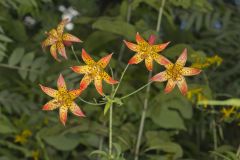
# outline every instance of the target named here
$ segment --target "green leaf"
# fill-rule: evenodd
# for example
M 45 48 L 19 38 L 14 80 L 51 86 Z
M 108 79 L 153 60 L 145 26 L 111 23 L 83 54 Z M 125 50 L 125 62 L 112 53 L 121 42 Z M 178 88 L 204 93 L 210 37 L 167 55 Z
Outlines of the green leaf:
M 16 129 L 12 124 L 7 118 L 8 117 L 6 117 L 2 115 L 1 114 L 0 121 L 0 134 L 7 134 L 16 133 Z
M 91 157 L 95 155 L 99 155 L 104 157 L 108 157 L 108 154 L 105 152 L 100 150 L 96 150 L 92 152 L 88 155 Z
M 104 115 L 106 115 L 106 114 L 111 106 L 112 106 L 112 102 L 108 101 L 105 106 L 104 109 Z
M 6 42 L 10 43 L 8 42 L 13 42 L 11 41 L 13 40 L 8 37 L 2 34 L 0 34 L 0 41 Z
M 20 62 L 23 57 L 24 53 L 24 48 L 18 48 L 14 49 L 14 50 L 11 55 L 8 61 L 8 64 L 12 66 L 16 65 Z
M 97 29 L 113 33 L 123 36 L 129 39 L 132 39 L 135 35 L 136 31 L 134 26 L 124 21 L 120 20 L 112 20 L 108 18 L 106 18 L 102 17 L 104 18 L 100 18 L 91 26 L 95 29 Z
M 20 67 L 24 69 L 26 69 L 32 64 L 34 57 L 34 52 L 30 52 L 25 55 L 24 56 L 22 59 L 21 64 L 20 62 Z M 28 71 L 24 70 L 20 70 L 18 71 L 20 75 L 23 79 L 26 79 Z
M 49 136 L 43 138 L 48 144 L 59 150 L 64 151 L 70 151 L 77 147 L 77 146 L 79 143 L 79 138 L 78 138 L 75 136 L 58 135 L 54 135 L 56 136 L 51 136 L 47 137 Z
M 166 94 L 162 93 L 157 95 L 152 101 L 153 102 L 149 105 L 151 106 L 155 106 L 151 108 L 150 107 L 149 116 L 153 121 L 153 122 L 161 127 L 169 129 L 187 129 L 185 128 L 184 119 L 182 118 L 188 119 L 192 117 L 192 107 L 188 100 L 183 96 L 182 96 L 180 92 L 175 90 L 175 91 L 170 94 Z

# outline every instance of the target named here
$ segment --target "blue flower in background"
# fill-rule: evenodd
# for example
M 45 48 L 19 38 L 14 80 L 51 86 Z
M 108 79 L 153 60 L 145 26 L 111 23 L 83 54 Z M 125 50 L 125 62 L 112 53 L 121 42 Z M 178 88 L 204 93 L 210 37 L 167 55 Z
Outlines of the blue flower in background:
M 180 28 L 180 30 L 184 30 L 185 29 L 187 24 L 186 21 L 181 21 Z
M 235 0 L 235 4 L 237 5 L 240 5 L 240 0 Z

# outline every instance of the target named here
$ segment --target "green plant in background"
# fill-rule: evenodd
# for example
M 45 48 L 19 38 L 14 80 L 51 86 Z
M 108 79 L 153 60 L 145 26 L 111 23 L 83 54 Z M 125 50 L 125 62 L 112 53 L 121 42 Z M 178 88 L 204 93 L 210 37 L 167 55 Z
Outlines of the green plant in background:
M 134 155 L 138 155 L 139 159 L 157 160 L 162 159 L 199 159 L 210 160 L 215 158 L 222 159 L 233 159 L 239 156 L 238 148 L 239 144 L 239 116 L 237 97 L 239 97 L 238 61 L 239 43 L 239 6 L 237 0 L 199 1 L 165 1 L 161 25 L 158 25 L 158 19 L 163 1 L 157 0 L 132 0 L 110 1 L 104 0 L 100 2 L 96 0 L 82 1 L 72 0 L 68 1 L 24 0 L 20 1 L 12 0 L 8 1 L 2 0 L 0 4 L 0 23 L 2 30 L 1 34 L 10 39 L 10 41 L 0 40 L 0 51 L 4 52 L 0 56 L 0 104 L 1 108 L 0 117 L 0 159 L 8 160 L 29 159 L 64 159 L 101 159 L 108 150 L 108 116 L 104 116 L 104 104 L 110 100 L 105 110 L 113 108 L 112 131 L 112 152 L 116 159 L 134 159 Z M 172 60 L 176 59 L 177 55 L 182 52 L 184 48 L 188 48 L 188 59 L 187 66 L 204 70 L 201 75 L 194 78 L 189 78 L 187 98 L 181 96 L 177 90 L 173 90 L 171 94 L 162 93 L 164 86 L 158 83 L 151 83 L 151 92 L 140 92 L 127 99 L 119 99 L 147 82 L 147 70 L 141 69 L 145 67 L 133 65 L 129 67 L 113 100 L 109 96 L 101 97 L 90 85 L 76 100 L 88 118 L 71 118 L 71 113 L 66 128 L 59 124 L 56 112 L 39 112 L 39 106 L 47 101 L 45 95 L 41 93 L 37 84 L 46 84 L 54 86 L 60 71 L 64 76 L 69 88 L 79 88 L 79 75 L 71 71 L 70 66 L 81 66 L 75 56 L 79 56 L 81 48 L 85 48 L 91 55 L 96 60 L 110 52 L 114 52 L 108 68 L 115 73 L 110 75 L 119 80 L 120 76 L 132 54 L 127 50 L 122 40 L 133 41 L 137 30 L 146 40 L 150 34 L 156 35 L 158 43 L 172 41 L 161 54 Z M 66 29 L 74 35 L 81 37 L 84 43 L 66 48 L 68 55 L 68 61 L 62 61 L 60 65 L 46 54 L 43 53 L 39 45 L 44 38 L 44 32 L 57 24 L 60 17 L 70 19 L 71 23 L 67 24 Z M 141 120 L 141 110 L 146 107 L 144 127 L 139 145 L 139 154 L 136 154 L 137 137 Z M 26 138 L 26 143 L 15 142 L 16 137 L 22 136 L 25 130 L 29 130 L 33 134 Z M 112 87 L 103 83 L 104 93 L 112 93 Z M 102 151 L 99 155 L 88 156 L 92 151 L 98 149 Z M 153 73 L 162 71 L 158 64 L 153 66 Z M 227 104 L 229 101 L 235 100 L 236 104 Z M 213 136 L 217 141 L 217 145 L 214 145 Z M 70 48 L 75 54 L 70 55 Z M 162 26 L 156 31 L 156 26 Z M 63 44 L 69 46 L 68 42 Z M 138 76 L 138 81 L 134 78 Z M 113 102 L 114 107 L 110 107 Z

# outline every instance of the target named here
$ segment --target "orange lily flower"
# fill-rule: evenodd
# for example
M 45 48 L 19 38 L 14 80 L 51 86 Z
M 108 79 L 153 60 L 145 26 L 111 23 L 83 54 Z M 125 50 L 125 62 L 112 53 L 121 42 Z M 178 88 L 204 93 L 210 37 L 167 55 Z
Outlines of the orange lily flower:
M 48 35 L 47 39 L 45 39 L 42 43 L 42 48 L 44 48 L 48 46 L 52 46 L 50 48 L 50 52 L 53 57 L 58 61 L 60 61 L 57 56 L 57 52 L 66 59 L 67 59 L 66 51 L 65 50 L 65 46 L 68 46 L 72 44 L 72 42 L 82 42 L 80 39 L 68 33 L 63 33 L 65 25 L 69 22 L 68 19 L 63 19 L 57 27 L 56 29 L 53 29 L 46 33 Z
M 60 120 L 64 126 L 65 124 L 67 119 L 67 115 L 68 109 L 75 115 L 80 117 L 84 117 L 85 116 L 83 112 L 82 112 L 80 108 L 73 100 L 78 97 L 81 93 L 81 91 L 80 89 L 72 90 L 67 90 L 67 88 L 63 77 L 60 73 L 60 75 L 57 82 L 58 90 L 53 89 L 48 87 L 46 87 L 40 84 L 40 86 L 43 92 L 44 92 L 51 97 L 53 97 L 54 98 L 44 105 L 42 109 L 45 110 L 53 110 L 59 108 L 59 112 Z
M 124 42 L 127 46 L 127 47 L 133 51 L 138 52 L 129 60 L 128 64 L 137 64 L 144 60 L 145 60 L 145 64 L 148 70 L 151 71 L 152 71 L 153 65 L 153 60 L 154 60 L 161 65 L 165 65 L 169 62 L 168 61 L 164 56 L 158 54 L 158 52 L 160 52 L 164 50 L 170 42 L 166 42 L 168 43 L 154 45 L 154 44 L 156 37 L 153 35 L 151 35 L 147 43 L 141 36 L 138 32 L 136 35 L 136 40 L 137 44 L 132 43 L 124 40 Z
M 83 78 L 80 83 L 80 89 L 82 90 L 86 89 L 89 84 L 93 81 L 96 88 L 96 89 L 100 95 L 105 95 L 103 94 L 102 85 L 102 80 L 110 84 L 115 84 L 119 82 L 115 80 L 107 74 L 104 70 L 108 64 L 112 56 L 112 54 L 110 54 L 102 58 L 97 62 L 94 61 L 87 52 L 83 49 L 82 50 L 82 58 L 86 65 L 82 66 L 75 66 L 71 67 L 72 70 L 77 73 L 81 74 L 85 74 Z
M 162 72 L 159 73 L 151 78 L 152 81 L 157 81 L 159 82 L 168 81 L 165 89 L 165 93 L 167 93 L 171 92 L 174 88 L 176 84 L 179 88 L 182 94 L 185 95 L 186 95 L 188 89 L 187 84 L 185 80 L 184 76 L 190 76 L 199 74 L 202 71 L 199 69 L 187 67 L 184 67 L 187 60 L 187 49 L 184 49 L 184 50 L 180 56 L 177 60 L 175 64 L 174 64 L 169 61 L 170 62 L 166 65 L 165 66 L 166 70 Z

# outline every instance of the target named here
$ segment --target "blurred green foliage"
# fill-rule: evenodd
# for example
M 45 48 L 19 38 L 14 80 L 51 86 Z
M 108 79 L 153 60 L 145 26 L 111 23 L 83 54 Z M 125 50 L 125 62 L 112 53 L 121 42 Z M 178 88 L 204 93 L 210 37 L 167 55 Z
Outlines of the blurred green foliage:
M 24 160 L 28 159 L 59 160 L 96 159 L 100 154 L 103 158 L 105 153 L 101 151 L 95 151 L 92 155 L 88 155 L 94 150 L 107 150 L 107 139 L 108 135 L 107 118 L 103 116 L 103 106 L 98 107 L 84 104 L 78 101 L 87 116 L 84 120 L 70 115 L 65 128 L 59 122 L 57 112 L 41 112 L 41 107 L 48 99 L 40 90 L 38 83 L 55 86 L 58 75 L 61 71 L 71 89 L 78 87 L 81 77 L 70 70 L 69 65 L 78 64 L 69 48 L 67 52 L 70 60 L 59 63 L 53 60 L 48 51 L 44 54 L 39 43 L 45 38 L 44 32 L 56 26 L 63 15 L 70 14 L 59 10 L 62 6 L 74 8 L 79 14 L 73 18 L 74 30 L 68 31 L 82 39 L 84 43 L 74 46 L 79 57 L 81 48 L 85 48 L 96 59 L 107 53 L 114 52 L 111 66 L 119 75 L 133 53 L 123 47 L 122 39 L 134 41 L 136 32 L 140 32 L 146 39 L 151 34 L 156 34 L 159 42 L 171 41 L 170 46 L 162 54 L 174 61 L 184 48 L 188 48 L 189 64 L 211 62 L 208 58 L 218 54 L 224 61 L 220 65 L 209 64 L 200 76 L 188 80 L 190 90 L 201 88 L 200 92 L 194 92 L 188 98 L 181 96 L 177 89 L 172 93 L 167 95 L 163 93 L 163 84 L 156 83 L 152 87 L 150 98 L 150 105 L 147 117 L 140 155 L 140 160 L 173 160 L 177 159 L 186 160 L 194 159 L 205 160 L 211 160 L 216 156 L 228 160 L 237 160 L 240 154 L 237 148 L 240 143 L 239 115 L 239 104 L 240 88 L 239 70 L 240 50 L 240 6 L 238 0 L 168 0 L 164 10 L 161 31 L 156 33 L 155 28 L 157 22 L 158 10 L 161 0 L 76 0 L 0 0 L 0 137 L 0 160 Z M 128 159 L 133 159 L 135 145 L 145 93 L 141 93 L 128 99 L 124 100 L 124 105 L 114 107 L 114 150 L 119 160 Z M 126 75 L 121 86 L 119 95 L 123 95 L 132 91 L 147 82 L 147 70 L 142 64 L 137 66 L 131 66 Z M 238 107 L 234 113 L 238 113 L 236 120 L 224 121 L 221 109 L 230 106 Z M 91 100 L 100 98 L 94 89 L 88 89 L 81 96 L 86 99 Z M 212 120 L 216 121 L 217 135 L 217 148 L 213 149 L 213 133 Z M 154 71 L 156 73 L 163 69 L 155 64 Z M 118 62 L 120 52 L 123 52 L 122 61 Z M 111 88 L 105 85 L 105 92 L 109 93 Z M 31 132 L 28 136 L 24 136 L 27 130 Z M 207 104 L 202 101 L 207 100 Z

